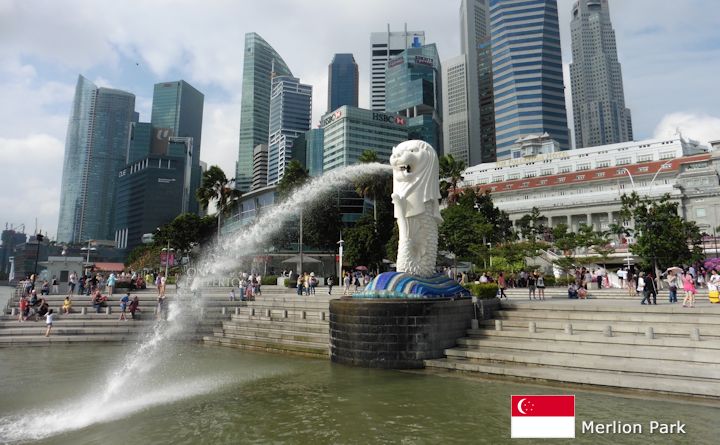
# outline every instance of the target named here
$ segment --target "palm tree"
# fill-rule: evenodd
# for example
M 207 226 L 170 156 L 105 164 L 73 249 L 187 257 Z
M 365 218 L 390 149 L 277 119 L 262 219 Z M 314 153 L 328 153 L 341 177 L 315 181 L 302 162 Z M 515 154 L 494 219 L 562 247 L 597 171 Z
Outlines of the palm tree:
M 217 166 L 211 166 L 207 171 L 203 173 L 201 186 L 196 192 L 196 198 L 206 212 L 210 203 L 214 201 L 216 205 L 218 222 L 218 241 L 220 236 L 222 217 L 230 211 L 234 202 L 243 194 L 234 187 L 235 178 L 228 179 L 222 169 Z
M 379 180 L 373 175 L 362 175 L 355 181 L 356 193 L 364 198 L 370 197 L 373 203 L 375 230 L 377 230 L 377 204 L 376 197 L 381 194 L 385 186 L 384 182 Z M 361 163 L 373 163 L 378 162 L 377 152 L 368 149 L 363 151 L 358 160 Z
M 457 191 L 458 183 L 464 179 L 463 174 L 466 167 L 464 161 L 455 160 L 450 153 L 439 158 L 440 177 L 443 178 L 440 184 L 441 192 L 444 197 L 448 197 L 451 190 L 453 195 L 455 195 Z

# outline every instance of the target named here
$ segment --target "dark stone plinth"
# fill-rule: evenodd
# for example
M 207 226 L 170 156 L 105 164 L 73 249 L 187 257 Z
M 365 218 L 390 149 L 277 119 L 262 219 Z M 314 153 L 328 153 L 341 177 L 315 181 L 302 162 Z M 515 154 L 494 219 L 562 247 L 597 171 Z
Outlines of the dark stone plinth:
M 423 360 L 443 357 L 445 349 L 455 346 L 457 339 L 466 336 L 466 330 L 470 328 L 475 312 L 471 298 L 451 299 L 422 299 L 418 300 L 398 299 L 343 299 L 330 301 L 330 326 L 331 358 L 334 362 L 364 367 L 396 369 L 424 368 Z M 489 306 L 495 307 L 495 303 L 483 302 L 485 306 L 485 317 L 491 316 L 492 310 Z M 478 309 L 478 318 L 482 317 Z

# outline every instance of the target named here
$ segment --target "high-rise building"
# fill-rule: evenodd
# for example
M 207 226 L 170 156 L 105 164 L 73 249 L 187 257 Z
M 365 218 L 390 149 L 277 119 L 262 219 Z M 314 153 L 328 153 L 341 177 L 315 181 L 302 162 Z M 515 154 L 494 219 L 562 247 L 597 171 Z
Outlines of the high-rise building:
M 395 56 L 413 45 L 424 45 L 425 41 L 425 35 L 424 31 L 407 31 L 407 29 L 401 32 L 391 32 L 388 24 L 388 32 L 373 32 L 370 39 L 371 47 L 371 68 L 370 91 L 370 106 L 372 110 L 385 112 L 385 96 L 386 88 L 385 75 L 387 64 L 391 57 Z M 329 112 L 335 110 L 330 108 Z
M 406 123 L 409 139 L 418 139 L 430 143 L 439 154 L 443 154 L 442 145 L 442 103 L 441 68 L 438 52 L 435 44 L 410 47 L 398 55 L 390 58 L 386 74 L 386 100 L 385 107 L 388 113 L 396 113 L 407 118 Z
M 547 133 L 560 144 L 561 150 L 568 150 L 570 146 L 564 91 L 561 50 L 557 5 L 556 0 L 490 0 L 491 35 L 496 145 L 497 159 L 501 160 L 510 157 L 510 147 L 520 138 L 529 134 L 540 134 Z
M 314 128 L 305 133 L 306 147 L 306 156 L 305 165 L 310 176 L 319 176 L 323 174 L 323 156 L 324 130 L 321 128 Z
M 344 106 L 329 113 L 322 118 L 321 125 L 324 131 L 323 164 L 323 171 L 326 172 L 341 167 L 356 164 L 360 156 L 364 150 L 371 150 L 375 151 L 380 162 L 387 162 L 395 145 L 408 139 L 407 119 L 403 116 L 353 107 Z
M 238 157 L 235 176 L 237 189 L 244 191 L 251 189 L 253 173 L 253 156 L 254 148 L 260 144 L 268 144 L 271 83 L 272 74 L 280 76 L 292 76 L 292 73 L 278 53 L 261 37 L 253 32 L 245 35 L 240 127 Z
M 443 120 L 443 148 L 444 154 L 451 154 L 455 160 L 464 162 L 466 166 L 470 166 L 469 112 L 468 107 L 469 100 L 467 76 L 467 64 L 465 54 L 442 62 Z
M 59 242 L 76 243 L 94 239 L 106 240 L 112 239 L 115 207 L 114 200 L 117 173 L 125 164 L 130 124 L 136 120 L 134 95 L 124 91 L 106 88 L 99 88 L 83 76 L 79 75 L 68 127 L 64 159 L 57 238 Z
M 466 65 L 468 137 L 467 154 L 461 155 L 459 159 L 467 159 L 466 165 L 470 166 L 486 162 L 493 162 L 496 158 L 492 65 L 492 58 L 490 32 L 490 12 L 487 0 L 462 0 L 460 10 L 461 52 L 464 56 Z M 459 152 L 459 145 L 453 149 Z
M 618 60 L 615 35 L 611 24 L 608 0 L 578 0 L 572 8 L 571 31 L 573 61 L 570 66 L 575 142 L 577 148 L 631 141 L 633 137 L 631 113 L 625 105 L 621 66 Z
M 252 190 L 268 186 L 267 185 L 268 161 L 268 146 L 265 144 L 260 144 L 255 147 L 253 154 L 253 175 Z
M 358 66 L 354 58 L 353 54 L 345 53 L 335 54 L 332 61 L 328 67 L 328 111 L 336 109 L 344 105 L 354 106 L 358 107 L 359 75 Z
M 171 155 L 159 155 L 151 154 L 127 165 L 115 175 L 117 179 L 115 231 L 114 237 L 117 248 L 131 250 L 142 243 L 143 234 L 155 232 L 156 228 L 170 222 L 183 211 L 184 185 L 189 170 L 186 164 L 192 160 L 173 149 Z
M 130 125 L 129 136 L 125 164 L 130 164 L 147 156 L 150 152 L 152 144 L 152 139 L 153 131 L 151 123 L 139 122 L 132 122 Z
M 268 159 L 268 185 L 274 185 L 283 177 L 286 165 L 292 157 L 293 142 L 297 137 L 310 129 L 312 109 L 312 86 L 300 83 L 300 79 L 290 76 L 274 76 L 271 83 L 269 122 Z
M 190 153 L 191 162 L 188 166 L 191 172 L 187 210 L 194 213 L 199 213 L 199 205 L 195 197 L 195 192 L 200 186 L 202 173 L 199 164 L 201 148 L 202 122 L 203 117 L 204 95 L 184 80 L 158 83 L 154 87 L 151 121 L 153 129 L 166 129 L 170 131 L 169 137 L 182 138 L 192 138 L 193 153 Z

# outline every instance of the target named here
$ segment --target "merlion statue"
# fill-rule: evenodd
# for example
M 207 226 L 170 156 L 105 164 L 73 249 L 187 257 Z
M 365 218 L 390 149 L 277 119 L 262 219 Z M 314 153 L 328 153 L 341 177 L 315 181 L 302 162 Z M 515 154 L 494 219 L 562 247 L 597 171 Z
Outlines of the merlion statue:
M 398 272 L 403 272 L 421 277 L 431 277 L 435 272 L 438 236 L 438 225 L 442 220 L 439 209 L 440 192 L 439 187 L 439 164 L 436 152 L 430 144 L 419 140 L 411 140 L 401 143 L 393 148 L 390 163 L 393 170 L 393 187 L 392 200 L 394 207 L 394 215 L 397 220 L 399 231 L 399 240 L 396 264 Z
M 417 140 L 410 140 L 402 143 L 393 148 L 390 163 L 393 170 L 393 185 L 392 200 L 399 230 L 399 239 L 396 263 L 397 271 L 379 273 L 362 291 L 354 293 L 351 298 L 384 298 L 399 299 L 436 298 L 464 298 L 470 295 L 469 291 L 454 280 L 443 274 L 435 274 L 438 236 L 438 225 L 442 220 L 439 209 L 439 164 L 436 152 L 432 146 L 425 142 Z

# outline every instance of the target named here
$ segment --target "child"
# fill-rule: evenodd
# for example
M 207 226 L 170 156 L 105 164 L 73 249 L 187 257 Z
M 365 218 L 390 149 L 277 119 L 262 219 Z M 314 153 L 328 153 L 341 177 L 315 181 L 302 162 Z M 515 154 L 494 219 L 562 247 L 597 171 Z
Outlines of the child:
M 139 305 L 139 299 L 136 295 L 133 300 L 130 302 L 129 307 L 130 312 L 133 320 L 135 319 L 135 312 L 138 311 L 140 312 Z
M 20 300 L 19 303 L 19 310 L 20 312 L 18 320 L 19 322 L 23 322 L 27 320 L 29 313 L 29 304 L 25 296 L 26 295 L 22 295 Z
M 63 313 L 65 314 L 69 314 L 71 309 L 72 303 L 71 298 L 68 296 L 66 296 L 63 305 Z
M 120 316 L 119 320 L 127 321 L 126 314 L 127 307 L 130 300 L 130 294 L 128 291 L 120 300 Z
M 51 308 L 47 313 L 45 317 L 46 317 L 46 323 L 47 327 L 45 335 L 45 337 L 49 337 L 53 322 L 53 311 Z
M 236 296 L 234 288 L 232 288 L 229 295 L 229 301 L 236 301 Z

